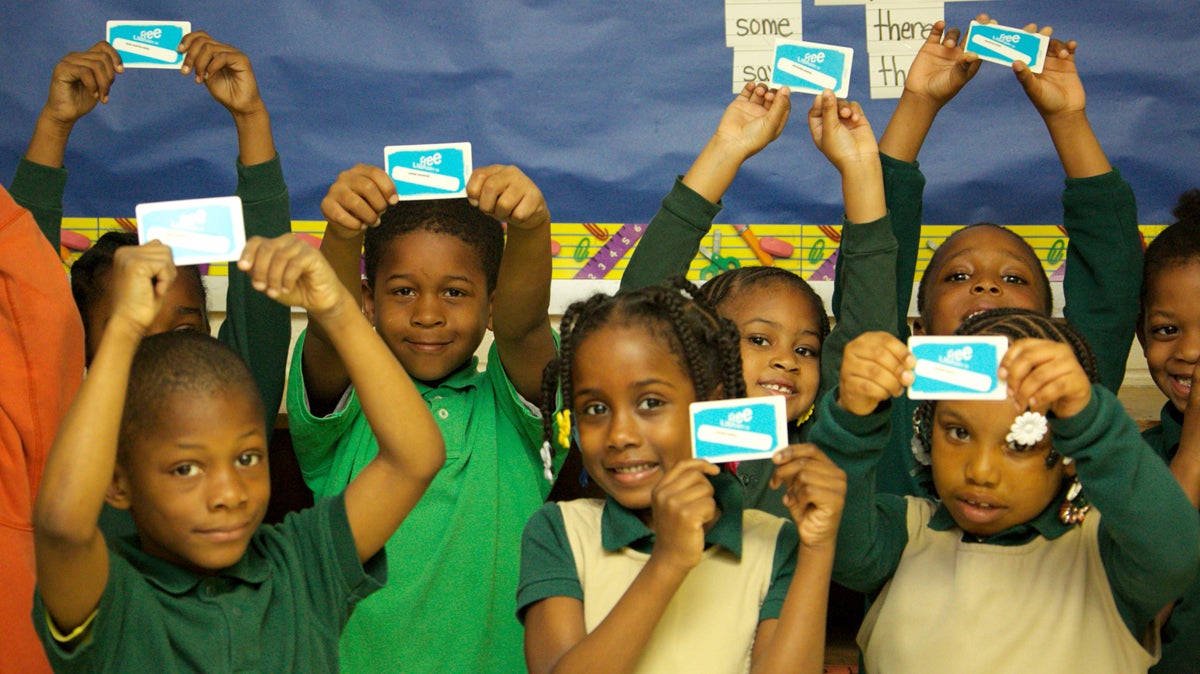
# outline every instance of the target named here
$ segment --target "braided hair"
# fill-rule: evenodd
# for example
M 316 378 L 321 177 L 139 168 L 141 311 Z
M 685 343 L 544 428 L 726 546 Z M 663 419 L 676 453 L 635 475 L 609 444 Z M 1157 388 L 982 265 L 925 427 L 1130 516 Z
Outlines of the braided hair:
M 1065 320 L 1053 318 L 1031 310 L 1016 308 L 998 308 L 976 314 L 966 319 L 955 332 L 955 335 L 994 335 L 1007 337 L 1010 342 L 1025 338 L 1045 339 L 1069 345 L 1091 383 L 1098 383 L 1099 377 L 1095 355 L 1083 336 Z M 912 448 L 919 462 L 928 466 L 928 459 L 932 444 L 933 415 L 936 401 L 926 400 L 919 405 L 913 416 L 914 435 Z M 921 483 L 930 488 L 931 477 L 926 470 Z M 1053 465 L 1053 461 L 1057 461 L 1058 455 L 1052 452 L 1047 465 Z
M 820 338 L 823 343 L 830 331 L 830 322 L 822 299 L 812 287 L 798 275 L 778 267 L 754 266 L 729 270 L 714 277 L 700 288 L 700 293 L 708 303 L 719 310 L 725 303 L 737 297 L 739 293 L 757 287 L 776 284 L 795 290 L 811 304 L 820 321 Z
M 667 345 L 691 380 L 699 401 L 721 397 L 736 398 L 745 396 L 737 328 L 732 322 L 718 315 L 693 284 L 682 278 L 674 278 L 659 286 L 651 286 L 614 296 L 598 294 L 569 306 L 560 324 L 560 353 L 546 367 L 543 377 L 541 409 L 544 439 L 553 444 L 556 403 L 560 400 L 564 409 L 569 409 L 572 399 L 573 358 L 578 347 L 587 336 L 608 325 L 634 325 L 644 329 Z

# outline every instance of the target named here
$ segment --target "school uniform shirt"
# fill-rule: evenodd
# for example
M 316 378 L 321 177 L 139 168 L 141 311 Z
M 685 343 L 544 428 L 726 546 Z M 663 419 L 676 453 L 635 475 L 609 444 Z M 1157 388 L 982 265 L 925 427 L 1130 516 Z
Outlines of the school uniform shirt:
M 0 662 L 22 674 L 51 671 L 28 617 L 32 604 L 35 575 L 32 511 L 48 455 L 59 424 L 79 388 L 83 374 L 83 330 L 59 256 L 42 235 L 32 216 L 0 188 Z
M 914 535 L 911 498 L 875 493 L 875 467 L 886 448 L 890 411 L 886 405 L 867 417 L 854 416 L 836 405 L 836 388 L 822 402 L 823 415 L 810 436 L 847 474 L 847 493 L 834 566 L 835 581 L 867 594 L 884 589 L 872 612 L 890 610 L 879 605 L 894 600 L 886 586 L 904 568 L 905 558 L 943 532 L 950 532 L 950 547 L 941 538 L 939 564 L 923 560 L 912 568 L 964 584 L 964 603 L 994 581 L 996 588 L 1032 586 L 1031 567 L 1022 566 L 1021 559 L 1037 559 L 1039 546 L 1076 547 L 1074 553 L 1056 549 L 1050 559 L 1074 559 L 1066 575 L 1060 565 L 1036 570 L 1062 579 L 1063 595 L 1077 598 L 1074 602 L 1039 606 L 1022 590 L 995 593 L 996 616 L 1028 615 L 1030 622 L 1043 620 L 1043 611 L 1057 611 L 1055 624 L 1078 625 L 1071 611 L 1086 597 L 1091 606 L 1108 606 L 1101 594 L 1106 587 L 1119 620 L 1105 632 L 1060 643 L 1056 630 L 994 632 L 988 620 L 992 614 L 972 616 L 979 628 L 963 634 L 953 649 L 942 643 L 928 649 L 928 661 L 921 671 L 1000 672 L 1019 661 L 1014 657 L 979 657 L 987 653 L 1062 653 L 1060 646 L 1072 645 L 1078 662 L 1088 662 L 1087 651 L 1098 640 L 1124 647 L 1142 640 L 1157 612 L 1193 582 L 1200 567 L 1200 517 L 1163 463 L 1141 439 L 1135 423 L 1125 414 L 1114 394 L 1096 384 L 1086 409 L 1068 419 L 1050 419 L 1055 450 L 1073 459 L 1085 493 L 1100 515 L 1094 535 L 1085 530 L 1081 545 L 1077 526 L 1064 525 L 1057 517 L 1062 498 L 1056 498 L 1034 519 L 981 541 L 960 531 L 944 506 L 929 501 L 928 523 Z M 877 668 L 871 674 L 891 671 L 893 666 L 911 664 L 911 653 L 880 652 L 868 641 L 863 644 Z M 887 624 L 905 628 L 891 641 L 937 639 L 922 630 L 932 628 L 913 619 Z M 986 579 L 971 566 L 973 560 L 990 558 Z M 1023 641 L 993 650 L 1005 635 L 1020 635 Z M 948 596 L 943 603 L 957 607 L 958 597 Z M 901 602 L 893 610 L 917 609 Z M 980 556 L 978 545 L 994 548 Z M 1012 565 L 994 563 L 1007 555 Z M 997 576 L 1007 567 L 1014 577 Z M 1152 647 L 1147 663 L 1158 659 Z M 998 606 L 1007 599 L 1015 606 Z M 1114 672 L 1144 671 L 1117 668 Z
M 705 536 L 706 547 L 700 564 L 691 570 L 656 625 L 635 672 L 725 672 L 748 671 L 755 636 L 760 622 L 779 617 L 794 572 L 799 540 L 793 523 L 757 510 L 743 509 L 741 489 L 733 475 L 725 472 L 711 478 L 721 516 Z M 601 623 L 624 594 L 650 558 L 655 536 L 636 515 L 611 498 L 545 504 L 530 520 L 524 531 L 520 582 L 517 592 L 517 608 L 522 613 L 531 604 L 555 596 L 573 597 L 583 603 L 586 630 L 589 634 Z
M 338 636 L 356 604 L 387 582 L 386 554 L 382 551 L 364 563 L 360 563 L 341 495 L 320 501 L 312 508 L 288 515 L 281 524 L 259 527 L 240 562 L 213 575 L 200 575 L 143 552 L 135 536 L 110 542 L 108 581 L 93 618 L 71 636 L 58 633 L 38 596 L 33 611 L 34 624 L 56 671 L 63 672 L 263 672 L 336 672 Z
M 1083 335 L 1095 353 L 1100 383 L 1115 393 L 1121 385 L 1139 314 L 1143 256 L 1135 198 L 1131 188 L 1115 167 L 1110 173 L 1086 178 L 1067 178 L 1063 198 L 1063 225 L 1068 237 L 1062 285 L 1066 303 L 1062 308 L 1065 319 Z M 907 316 L 920 249 L 924 179 L 917 162 L 904 162 L 881 154 L 887 203 L 900 252 L 894 268 L 880 269 L 881 275 L 893 269 L 897 277 L 895 313 L 900 339 L 908 338 Z M 878 465 L 877 488 L 881 493 L 930 497 L 929 472 L 917 462 L 911 451 L 912 415 L 919 403 L 904 397 L 892 402 L 892 433 L 887 450 Z
M 550 492 L 540 455 L 541 421 L 519 395 L 506 375 L 494 343 L 484 372 L 474 357 L 435 387 L 414 381 L 438 424 L 445 440 L 446 462 L 398 530 L 387 543 L 391 583 L 360 606 L 348 624 L 342 638 L 341 667 L 346 672 L 524 672 L 523 633 L 514 615 L 522 527 Z M 289 423 L 297 458 L 306 482 L 317 496 L 339 493 L 378 454 L 378 445 L 352 387 L 337 410 L 323 418 L 312 416 L 304 389 L 301 361 L 306 333 L 302 333 L 295 348 L 289 382 Z M 564 452 L 558 451 L 554 468 L 560 467 Z
M 1200 578 L 1184 592 L 1174 607 L 1170 619 L 1161 629 L 1162 657 L 1159 663 L 1150 670 L 1152 674 L 1194 674 L 1200 666 Z M 1163 407 L 1160 413 L 1160 425 L 1145 431 L 1141 436 L 1168 466 L 1177 452 L 1181 434 L 1183 417 L 1169 401 Z
M 821 381 L 814 403 L 839 380 L 843 348 L 849 341 L 866 332 L 883 331 L 896 335 L 894 298 L 898 294 L 894 280 L 898 249 L 891 216 L 886 215 L 876 221 L 854 224 L 844 219 L 838 248 L 832 308 L 836 321 L 822 345 L 820 357 Z M 696 258 L 701 241 L 709 232 L 722 206 L 710 202 L 686 185 L 677 177 L 634 251 L 621 279 L 621 293 L 660 283 L 671 277 L 685 275 Z M 791 518 L 782 501 L 785 488 L 770 489 L 768 483 L 773 467 L 769 461 L 750 461 L 739 464 L 737 474 L 746 491 L 745 507 L 766 511 L 782 518 Z M 812 422 L 812 417 L 802 425 L 789 424 L 789 442 L 804 442 Z

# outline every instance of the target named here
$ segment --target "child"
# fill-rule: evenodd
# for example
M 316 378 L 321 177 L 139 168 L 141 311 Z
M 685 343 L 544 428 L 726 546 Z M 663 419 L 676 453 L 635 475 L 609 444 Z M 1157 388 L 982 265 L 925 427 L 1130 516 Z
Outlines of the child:
M 321 206 L 329 223 L 321 249 L 351 292 L 361 292 L 363 310 L 390 349 L 389 363 L 398 361 L 413 378 L 446 437 L 448 461 L 399 535 L 387 544 L 392 584 L 357 610 L 343 637 L 341 667 L 349 672 L 402 668 L 407 672 L 511 672 L 523 669 L 520 625 L 513 619 L 521 527 L 546 497 L 561 456 L 539 456 L 540 422 L 534 411 L 541 400 L 541 371 L 557 351 L 548 316 L 550 277 L 549 215 L 541 191 L 515 166 L 476 168 L 467 185 L 468 200 L 398 201 L 392 179 L 380 168 L 360 165 L 339 175 Z M 317 496 L 338 493 L 376 451 L 376 440 L 363 417 L 340 354 L 330 346 L 330 335 L 318 325 L 299 338 L 292 365 L 288 402 L 290 431 L 306 482 Z M 474 353 L 490 326 L 495 334 L 485 371 L 480 372 Z M 359 276 L 365 232 L 365 280 Z M 507 220 L 507 242 L 497 219 Z
M 1152 378 L 1168 399 L 1162 408 L 1160 425 L 1143 432 L 1143 438 L 1169 466 L 1194 506 L 1200 506 L 1200 412 L 1200 388 L 1193 386 L 1200 362 L 1200 196 L 1200 189 L 1184 193 L 1174 212 L 1177 222 L 1162 232 L 1146 249 L 1142 293 L 1142 312 L 1138 333 Z M 1200 581 L 1193 584 L 1165 616 L 1170 618 L 1162 628 L 1163 659 L 1151 671 L 1158 674 L 1194 671 L 1200 646 Z
M 892 274 L 879 271 L 895 262 L 897 248 L 885 208 L 879 154 L 871 128 L 858 103 L 839 101 L 828 91 L 815 98 L 807 118 L 814 143 L 841 174 L 846 213 L 839 256 L 846 262 L 837 279 L 838 292 L 848 298 L 832 335 L 821 297 L 799 276 L 775 267 L 750 267 L 724 272 L 706 283 L 701 292 L 721 315 L 735 322 L 742 336 L 740 344 L 747 393 L 752 396 L 785 395 L 792 442 L 802 441 L 823 381 L 835 381 L 843 345 L 862 331 L 893 329 Z M 769 90 L 765 85 L 749 83 L 727 108 L 716 131 L 685 176 L 676 181 L 634 252 L 621 281 L 622 292 L 644 286 L 685 273 L 720 207 L 720 200 L 742 163 L 780 135 L 786 123 L 790 104 L 789 89 Z M 771 466 L 768 462 L 749 462 L 737 470 L 747 492 L 747 505 L 785 517 L 788 513 L 780 498 L 782 492 L 767 489 Z
M 185 55 L 181 72 L 204 84 L 212 97 L 231 113 L 238 133 L 237 195 L 242 197 L 247 236 L 276 237 L 290 231 L 290 213 L 287 190 L 274 144 L 268 114 L 247 56 L 232 46 L 215 41 L 202 30 L 186 34 L 177 49 Z M 24 157 L 19 164 L 11 186 L 14 198 L 33 212 L 47 238 L 58 249 L 66 171 L 62 166 L 68 138 L 75 124 L 100 102 L 107 103 L 118 74 L 124 71 L 119 55 L 108 42 L 99 42 L 87 51 L 68 54 L 54 68 L 49 94 Z M 226 315 L 218 337 L 236 349 L 251 369 L 262 395 L 267 429 L 273 428 L 280 407 L 290 334 L 290 316 L 287 308 L 252 290 L 243 272 L 230 268 Z M 94 355 L 105 325 L 115 307 L 108 291 L 115 249 L 138 242 L 134 233 L 106 233 L 72 265 L 72 289 L 85 325 L 87 360 Z M 180 281 L 171 286 L 162 314 L 157 317 L 148 334 L 187 328 L 209 334 L 205 289 L 197 267 L 183 267 Z
M 1018 62 L 1012 66 L 1017 79 L 1045 123 L 1068 178 L 1063 198 L 1065 229 L 1070 236 L 1063 287 L 1067 301 L 1063 315 L 1095 346 L 1101 384 L 1115 392 L 1120 386 L 1136 322 L 1137 287 L 1130 281 L 1141 277 L 1140 241 L 1133 193 L 1107 159 L 1086 118 L 1084 90 L 1075 66 L 1076 43 L 1051 39 L 1044 71 L 1036 76 Z M 895 267 L 897 276 L 897 318 L 901 337 L 907 336 L 906 316 L 920 240 L 923 178 L 915 159 L 938 111 L 958 93 L 979 67 L 978 56 L 964 51 L 958 43 L 959 32 L 938 21 L 914 62 L 895 112 L 879 143 L 888 205 L 901 253 Z M 922 276 L 917 297 L 918 318 L 914 323 L 914 333 L 937 335 L 950 334 L 969 315 L 988 308 L 1019 307 L 1051 314 L 1052 299 L 1048 280 L 1034 251 L 1020 237 L 997 225 L 983 224 L 958 231 L 939 246 Z M 894 406 L 893 437 L 878 470 L 880 491 L 905 495 L 925 495 L 924 474 L 911 455 L 908 425 L 915 405 L 906 400 Z M 1052 29 L 1031 24 L 1024 29 L 1049 35 Z M 976 20 L 988 23 L 989 17 L 981 14 Z
M 0 652 L 5 668 L 25 673 L 50 671 L 29 619 L 35 578 L 32 509 L 55 430 L 79 387 L 83 372 L 83 331 L 77 314 L 71 305 L 69 287 L 57 254 L 46 242 L 31 214 L 13 201 L 7 192 L 0 186 L 0 317 L 0 382 L 0 449 L 0 559 Z
M 924 457 L 931 463 L 937 500 L 875 493 L 874 469 L 887 444 L 890 401 L 912 382 L 915 360 L 904 344 L 891 335 L 870 332 L 847 346 L 838 388 L 827 396 L 811 438 L 848 474 L 848 495 L 835 566 L 835 579 L 860 591 L 879 593 L 858 635 L 871 674 L 894 672 L 1029 672 L 1033 671 L 1144 672 L 1157 658 L 1158 643 L 1149 627 L 1156 612 L 1197 575 L 1200 519 L 1164 466 L 1143 441 L 1113 394 L 1097 383 L 1096 361 L 1083 338 L 1065 322 L 1021 309 L 995 309 L 968 318 L 955 334 L 1006 336 L 1010 343 L 997 372 L 1008 383 L 1007 401 L 952 400 L 923 403 L 914 424 Z
M 129 671 L 337 669 L 337 635 L 355 604 L 386 580 L 385 558 L 377 554 L 421 496 L 443 462 L 445 450 L 437 427 L 413 386 L 318 252 L 289 234 L 274 240 L 251 239 L 238 264 L 272 299 L 302 307 L 334 338 L 380 441 L 381 451 L 343 492 L 274 526 L 260 527 L 270 492 L 261 401 L 248 369 L 228 346 L 206 335 L 178 331 L 144 337 L 177 274 L 169 249 L 157 242 L 118 250 L 114 258 L 114 309 L 80 392 L 68 413 L 51 452 L 34 514 L 38 583 L 34 623 L 56 669 L 91 672 L 116 667 Z M 132 511 L 138 535 L 107 543 L 96 523 L 104 500 Z
M 613 297 L 598 295 L 570 307 L 562 320 L 562 355 L 546 371 L 542 408 L 546 443 L 555 435 L 550 416 L 560 387 L 565 412 L 559 417 L 558 445 L 573 435 L 586 468 L 608 497 L 547 504 L 525 526 L 517 604 L 525 626 L 529 672 L 645 672 L 824 671 L 824 617 L 835 538 L 846 487 L 842 472 L 811 445 L 791 446 L 792 458 L 772 479 L 787 486 L 786 502 L 795 523 L 744 507 L 735 477 L 708 462 L 691 457 L 688 405 L 698 400 L 744 396 L 735 327 L 696 297 L 695 288 L 682 281 L 670 286 L 652 286 Z

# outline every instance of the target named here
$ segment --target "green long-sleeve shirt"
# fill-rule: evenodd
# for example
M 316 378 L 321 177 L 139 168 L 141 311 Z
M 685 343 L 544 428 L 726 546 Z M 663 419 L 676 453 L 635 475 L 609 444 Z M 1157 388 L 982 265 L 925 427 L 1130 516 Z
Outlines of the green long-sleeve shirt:
M 838 382 L 843 348 L 853 338 L 867 331 L 886 331 L 895 334 L 893 297 L 898 294 L 891 268 L 897 261 L 897 245 L 890 216 L 857 225 L 844 220 L 835 279 L 835 297 L 842 297 L 842 309 L 831 332 L 822 345 L 820 355 L 821 375 L 817 398 Z M 621 292 L 659 283 L 670 277 L 685 274 L 722 206 L 705 200 L 677 178 L 634 252 L 621 280 Z M 791 515 L 782 503 L 783 489 L 769 490 L 767 484 L 774 465 L 768 461 L 746 461 L 738 466 L 738 475 L 746 488 L 746 506 L 787 518 Z M 792 442 L 802 441 L 812 423 L 811 417 L 802 427 L 790 426 L 789 435 Z
M 1200 660 L 1200 578 L 1182 594 L 1181 600 L 1175 606 L 1170 619 L 1162 629 L 1162 659 L 1150 670 L 1151 674 L 1190 674 L 1196 671 L 1197 664 Z M 1177 452 L 1182 430 L 1182 416 L 1169 401 L 1163 407 L 1160 414 L 1161 424 L 1142 433 L 1142 437 L 1161 459 L 1169 465 Z
M 226 299 L 226 317 L 217 336 L 237 351 L 248 365 L 262 395 L 268 429 L 272 429 L 281 403 L 290 337 L 290 310 L 253 289 L 247 275 L 231 264 L 229 270 L 229 283 Z M 291 230 L 289 198 L 280 162 L 277 157 L 264 163 L 248 166 L 237 163 L 238 184 L 235 194 L 242 199 L 246 236 L 277 237 Z M 21 158 L 9 191 L 17 202 L 32 212 L 40 228 L 57 250 L 59 244 L 67 170 L 40 165 Z
M 1086 409 L 1068 419 L 1050 419 L 1055 450 L 1072 459 L 1089 500 L 1102 515 L 1099 534 L 1099 552 L 1118 609 L 1127 627 L 1137 638 L 1157 612 L 1193 582 L 1200 567 L 1200 517 L 1161 460 L 1140 437 L 1135 423 L 1125 414 L 1116 396 L 1098 384 Z M 838 537 L 833 579 L 855 590 L 877 592 L 897 569 L 907 540 L 906 497 L 876 493 L 876 466 L 886 447 L 890 422 L 890 405 L 882 405 L 876 413 L 859 417 L 839 408 L 836 388 L 822 399 L 819 419 L 809 437 L 847 473 L 847 494 Z M 1054 540 L 1070 529 L 1057 518 L 1058 497 L 1033 520 L 990 537 L 985 542 L 1000 545 L 1021 545 L 1039 536 Z M 946 531 L 956 526 L 942 505 L 927 526 Z
M 1114 392 L 1120 388 L 1137 321 L 1142 263 L 1142 249 L 1133 192 L 1115 167 L 1111 172 L 1089 178 L 1067 179 L 1062 201 L 1064 209 L 1064 224 L 1068 237 L 1063 288 L 1065 297 L 1064 316 L 1085 338 L 1095 353 L 1101 384 Z M 907 314 L 920 245 L 924 179 L 916 162 L 908 163 L 881 154 L 887 203 L 900 253 L 894 264 L 897 279 L 896 316 L 900 338 L 908 338 Z M 928 475 L 915 460 L 910 450 L 911 420 L 917 404 L 902 397 L 892 405 L 892 438 L 878 468 L 877 488 L 883 493 L 926 496 Z

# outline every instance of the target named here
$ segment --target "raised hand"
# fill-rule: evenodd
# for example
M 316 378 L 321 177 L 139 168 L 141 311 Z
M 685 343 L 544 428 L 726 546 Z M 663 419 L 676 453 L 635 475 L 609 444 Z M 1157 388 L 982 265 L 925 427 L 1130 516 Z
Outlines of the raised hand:
M 399 202 L 395 184 L 384 170 L 375 166 L 360 164 L 340 173 L 321 203 L 321 210 L 329 225 L 327 232 L 344 239 L 358 236 L 369 227 L 379 225 L 380 216 L 388 206 Z
M 113 256 L 112 281 L 112 291 L 113 313 L 108 323 L 110 327 L 115 325 L 129 327 L 140 337 L 145 335 L 161 309 L 167 292 L 176 279 L 177 272 L 170 249 L 157 240 L 138 246 L 124 246 L 117 249 Z
M 273 239 L 253 237 L 248 241 L 238 262 L 238 267 L 249 275 L 254 288 L 283 304 L 303 308 L 314 318 L 319 320 L 326 314 L 349 306 L 353 310 L 358 310 L 353 299 L 341 283 L 327 260 L 313 247 L 290 233 Z
M 915 359 L 905 344 L 894 336 L 884 332 L 867 332 L 853 340 L 845 347 L 839 385 L 838 405 L 845 410 L 860 416 L 874 412 L 880 403 L 903 394 L 904 390 L 914 379 L 913 369 L 916 365 Z
M 787 485 L 783 500 L 796 524 L 803 546 L 816 547 L 835 543 L 846 494 L 846 474 L 813 444 L 801 444 L 786 447 L 775 454 L 772 459 L 776 466 L 770 480 L 771 488 Z
M 651 503 L 655 540 L 652 556 L 676 569 L 688 571 L 700 563 L 704 547 L 705 525 L 718 516 L 713 487 L 706 477 L 720 472 L 717 466 L 701 459 L 686 459 L 672 466 L 652 492 Z
M 517 229 L 533 229 L 550 223 L 550 216 L 544 197 L 536 184 L 516 166 L 492 165 L 475 169 L 468 181 L 466 189 L 468 201 L 482 212 Z
M 1092 392 L 1090 380 L 1068 344 L 1049 340 L 1021 339 L 1011 344 L 1000 364 L 998 375 L 1007 382 L 1009 395 L 1018 410 L 1030 409 L 1037 412 L 1053 412 L 1058 418 L 1069 418 L 1083 410 L 1091 399 Z
M 182 74 L 193 74 L 196 83 L 205 85 L 212 96 L 235 116 L 259 113 L 265 110 L 249 58 L 235 47 L 217 41 L 203 31 L 195 31 L 183 37 L 177 50 L 185 55 L 181 70 Z

